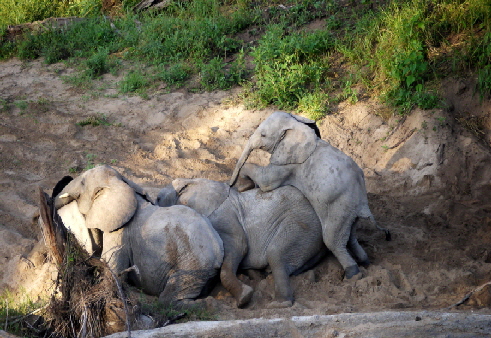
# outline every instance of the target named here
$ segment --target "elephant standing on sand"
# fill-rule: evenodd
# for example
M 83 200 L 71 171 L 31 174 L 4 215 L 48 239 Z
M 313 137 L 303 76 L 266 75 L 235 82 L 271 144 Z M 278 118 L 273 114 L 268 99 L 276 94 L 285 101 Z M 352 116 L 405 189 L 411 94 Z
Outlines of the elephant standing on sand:
M 134 265 L 138 268 L 140 276 L 133 281 L 147 294 L 159 296 L 159 300 L 165 304 L 184 304 L 198 297 L 210 279 L 218 273 L 223 260 L 223 245 L 219 236 L 207 219 L 194 210 L 185 206 L 177 206 L 163 208 L 150 203 L 139 186 L 125 178 L 110 166 L 100 166 L 87 171 L 68 183 L 55 198 L 54 203 L 65 227 L 71 230 L 77 239 L 89 253 L 100 252 L 102 257 L 113 271 L 118 273 Z
M 359 244 L 355 232 L 356 224 L 360 218 L 367 218 L 376 225 L 373 215 L 369 209 L 363 171 L 359 167 L 350 157 L 320 138 L 320 134 L 314 121 L 284 112 L 275 112 L 262 122 L 251 136 L 236 166 L 229 185 L 236 184 L 240 192 L 250 187 L 250 179 L 263 191 L 271 191 L 281 186 L 291 185 L 299 189 L 311 203 L 322 224 L 323 240 L 328 249 L 332 251 L 345 270 L 345 277 L 350 278 L 360 272 L 359 267 L 348 250 L 347 246 L 361 265 L 369 265 L 368 255 Z M 271 154 L 269 166 L 262 166 L 245 163 L 253 149 L 264 150 Z M 385 228 L 387 240 L 390 234 Z
M 252 288 L 244 284 L 237 278 L 236 273 L 239 266 L 244 269 L 263 269 L 270 266 L 275 284 L 275 301 L 269 306 L 276 307 L 292 306 L 293 294 L 289 279 L 290 275 L 300 273 L 312 267 L 327 251 L 323 243 L 321 224 L 311 205 L 299 190 L 291 186 L 282 187 L 270 192 L 261 192 L 258 188 L 241 193 L 227 184 L 205 179 L 177 179 L 161 190 L 156 202 L 162 206 L 181 204 L 186 205 L 207 216 L 224 242 L 224 260 L 220 273 L 222 285 L 236 298 L 238 308 L 244 306 L 250 299 L 253 292 Z

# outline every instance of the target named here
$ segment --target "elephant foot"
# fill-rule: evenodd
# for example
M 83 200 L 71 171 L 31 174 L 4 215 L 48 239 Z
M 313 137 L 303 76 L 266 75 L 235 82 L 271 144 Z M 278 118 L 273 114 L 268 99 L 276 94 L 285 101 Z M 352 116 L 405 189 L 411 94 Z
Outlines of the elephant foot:
M 360 273 L 360 269 L 359 269 L 358 265 L 352 265 L 345 269 L 345 277 L 346 279 L 350 279 L 354 276 Z
M 362 267 L 367 268 L 371 263 L 369 259 L 367 259 L 363 261 L 358 264 L 362 266 Z
M 240 307 L 238 308 L 245 306 L 251 299 L 253 294 L 253 290 L 250 286 L 246 285 L 244 285 L 242 289 L 242 291 L 238 299 L 237 300 L 237 307 Z
M 293 305 L 293 301 L 289 300 L 285 300 L 287 301 L 274 301 L 266 305 L 266 308 L 271 309 L 285 308 L 292 307 Z

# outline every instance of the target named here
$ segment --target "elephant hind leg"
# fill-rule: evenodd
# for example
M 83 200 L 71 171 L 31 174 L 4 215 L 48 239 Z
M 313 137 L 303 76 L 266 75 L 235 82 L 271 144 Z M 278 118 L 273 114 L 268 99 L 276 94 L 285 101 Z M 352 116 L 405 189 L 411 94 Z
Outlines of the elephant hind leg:
M 359 218 L 357 218 L 352 226 L 348 244 L 349 249 L 355 257 L 359 264 L 365 267 L 367 267 L 370 263 L 368 256 L 365 251 L 361 246 L 358 241 L 356 235 L 356 228 L 359 221 Z
M 326 246 L 335 256 L 343 267 L 345 273 L 345 277 L 349 279 L 360 272 L 357 264 L 349 252 L 347 247 L 351 232 L 352 225 L 354 221 L 354 217 L 345 213 L 346 206 L 341 203 L 333 203 L 330 207 L 325 218 L 319 215 L 322 223 L 323 239 Z
M 268 257 L 268 263 L 271 269 L 275 285 L 275 301 L 267 307 L 276 308 L 289 307 L 293 305 L 293 293 L 292 288 L 290 282 L 289 271 L 288 273 L 286 265 L 277 255 L 273 255 L 273 257 Z
M 251 300 L 253 293 L 253 289 L 249 286 L 243 283 L 238 279 L 236 275 L 240 259 L 235 259 L 229 255 L 225 257 L 221 268 L 220 275 L 220 279 L 222 284 L 232 295 L 236 300 L 238 308 L 245 306 Z

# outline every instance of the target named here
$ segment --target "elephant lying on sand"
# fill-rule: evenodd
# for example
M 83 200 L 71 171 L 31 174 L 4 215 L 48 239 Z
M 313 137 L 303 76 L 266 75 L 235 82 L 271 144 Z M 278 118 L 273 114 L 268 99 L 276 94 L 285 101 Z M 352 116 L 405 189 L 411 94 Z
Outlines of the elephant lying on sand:
M 369 208 L 363 172 L 350 157 L 320 138 L 320 134 L 314 121 L 284 112 L 275 112 L 262 122 L 251 136 L 238 161 L 229 185 L 237 184 L 239 191 L 249 188 L 251 179 L 263 191 L 271 191 L 281 186 L 291 185 L 299 189 L 311 203 L 321 222 L 324 243 L 334 254 L 344 268 L 346 277 L 350 278 L 360 272 L 359 267 L 347 249 L 347 243 L 358 261 L 365 266 L 369 264 L 368 256 L 358 242 L 355 233 L 352 229 L 360 218 L 367 218 L 376 225 L 374 218 Z M 269 166 L 263 166 L 245 163 L 253 149 L 264 150 L 271 154 Z M 390 233 L 385 228 L 386 238 L 390 239 Z
M 159 193 L 157 203 L 162 206 L 181 204 L 186 205 L 207 216 L 224 242 L 224 260 L 220 274 L 222 284 L 236 299 L 238 307 L 244 306 L 252 298 L 253 289 L 239 281 L 236 274 L 238 268 L 251 269 L 263 269 L 270 266 L 275 282 L 275 302 L 271 305 L 283 307 L 292 305 L 293 295 L 288 275 L 297 274 L 312 267 L 327 251 L 322 241 L 321 224 L 310 204 L 299 190 L 290 186 L 281 187 L 271 192 L 264 193 L 257 189 L 241 193 L 227 184 L 205 179 L 176 179 Z
M 140 272 L 139 283 L 145 293 L 158 296 L 162 303 L 183 303 L 198 297 L 209 280 L 217 274 L 223 260 L 223 246 L 222 241 L 207 219 L 192 209 L 184 206 L 176 206 L 165 208 L 154 205 L 148 201 L 141 188 L 134 183 L 126 179 L 109 166 L 99 166 L 84 173 L 65 186 L 59 195 L 55 197 L 55 206 L 65 226 L 71 230 L 77 239 L 89 252 L 95 252 L 100 245 L 102 250 L 102 258 L 106 260 L 113 271 L 120 272 L 136 264 Z

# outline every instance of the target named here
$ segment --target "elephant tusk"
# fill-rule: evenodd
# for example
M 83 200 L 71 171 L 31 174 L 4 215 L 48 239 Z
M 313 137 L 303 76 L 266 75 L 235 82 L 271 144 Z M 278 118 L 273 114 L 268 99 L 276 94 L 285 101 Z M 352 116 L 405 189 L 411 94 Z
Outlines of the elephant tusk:
M 65 193 L 61 195 L 60 194 L 59 198 L 68 198 L 69 196 L 69 194 L 67 193 Z

